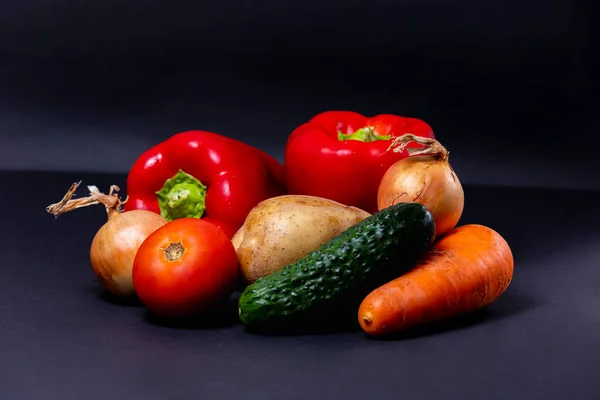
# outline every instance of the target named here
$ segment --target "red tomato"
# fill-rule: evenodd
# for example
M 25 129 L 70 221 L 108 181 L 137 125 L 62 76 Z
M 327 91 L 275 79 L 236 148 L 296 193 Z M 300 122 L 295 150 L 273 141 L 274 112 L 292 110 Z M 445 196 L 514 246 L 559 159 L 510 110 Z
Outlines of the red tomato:
M 134 287 L 140 300 L 149 311 L 164 317 L 187 317 L 203 312 L 230 296 L 237 281 L 238 269 L 238 259 L 234 248 L 229 238 L 216 226 L 203 220 L 194 218 L 181 218 L 168 223 L 149 235 L 139 248 L 135 256 L 132 273 Z

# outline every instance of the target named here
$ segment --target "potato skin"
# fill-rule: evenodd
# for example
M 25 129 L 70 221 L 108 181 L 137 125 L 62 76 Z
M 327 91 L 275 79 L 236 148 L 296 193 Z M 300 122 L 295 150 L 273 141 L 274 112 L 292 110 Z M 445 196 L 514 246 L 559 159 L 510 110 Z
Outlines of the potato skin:
M 298 260 L 355 224 L 371 215 L 366 211 L 323 198 L 303 195 L 284 195 L 265 200 L 251 210 L 243 225 L 231 239 L 237 253 L 240 265 L 240 275 L 246 285 L 252 283 L 261 277 L 269 275 Z

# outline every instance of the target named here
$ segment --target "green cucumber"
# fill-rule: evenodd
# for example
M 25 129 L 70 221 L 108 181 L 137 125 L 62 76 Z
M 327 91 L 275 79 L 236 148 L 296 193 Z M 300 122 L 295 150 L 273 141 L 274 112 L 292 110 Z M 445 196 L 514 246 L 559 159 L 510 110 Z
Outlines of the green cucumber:
M 357 323 L 356 317 L 360 303 L 368 293 L 384 283 L 411 269 L 433 242 L 435 235 L 435 224 L 431 213 L 420 203 L 400 203 L 384 209 L 361 221 L 327 242 L 317 250 L 311 252 L 301 259 L 270 275 L 259 279 L 244 290 L 238 301 L 240 321 L 249 329 L 271 329 L 310 324 L 319 324 L 324 321 L 351 318 Z

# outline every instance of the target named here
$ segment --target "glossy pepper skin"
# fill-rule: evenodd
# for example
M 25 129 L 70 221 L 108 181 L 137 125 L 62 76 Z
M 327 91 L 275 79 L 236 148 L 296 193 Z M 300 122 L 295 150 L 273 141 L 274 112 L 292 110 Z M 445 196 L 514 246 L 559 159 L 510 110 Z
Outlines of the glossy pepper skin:
M 211 132 L 194 130 L 178 133 L 165 141 L 147 150 L 136 160 L 127 177 L 127 194 L 129 198 L 125 205 L 125 211 L 136 209 L 144 209 L 159 213 L 169 220 L 187 217 L 201 218 L 217 226 L 231 238 L 242 225 L 249 211 L 261 201 L 271 197 L 286 194 L 284 168 L 278 161 L 260 150 L 237 140 Z
M 373 213 L 377 211 L 377 193 L 380 182 L 387 169 L 396 162 L 408 156 L 406 151 L 398 153 L 387 151 L 394 137 L 409 133 L 425 137 L 434 138 L 433 130 L 427 123 L 419 119 L 386 114 L 369 117 L 350 111 L 326 111 L 315 116 L 308 122 L 301 125 L 292 132 L 287 141 L 284 159 L 287 186 L 289 194 L 299 194 L 323 197 Z M 408 147 L 419 147 L 419 145 L 411 143 Z

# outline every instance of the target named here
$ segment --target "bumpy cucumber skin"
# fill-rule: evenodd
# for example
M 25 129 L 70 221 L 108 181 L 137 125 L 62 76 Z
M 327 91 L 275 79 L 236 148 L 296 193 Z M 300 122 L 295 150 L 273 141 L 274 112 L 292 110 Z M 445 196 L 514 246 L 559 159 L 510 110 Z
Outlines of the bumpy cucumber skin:
M 266 277 L 261 278 L 246 288 L 239 298 L 239 318 L 246 327 L 264 327 L 270 324 L 285 324 L 301 318 L 310 320 L 318 314 L 327 318 L 344 308 L 351 307 L 352 317 L 358 312 L 354 308 L 371 290 L 409 270 L 431 245 L 435 236 L 435 225 L 431 213 L 420 203 L 399 203 L 374 214 L 348 229 L 305 257 Z

